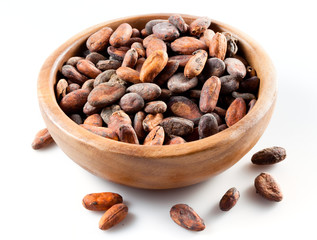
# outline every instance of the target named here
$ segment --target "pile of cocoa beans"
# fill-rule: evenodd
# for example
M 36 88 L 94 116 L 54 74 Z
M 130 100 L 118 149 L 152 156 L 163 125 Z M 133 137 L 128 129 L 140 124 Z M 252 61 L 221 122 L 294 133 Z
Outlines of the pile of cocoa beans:
M 57 80 L 56 87 L 56 98 L 61 108 L 71 119 L 84 128 L 103 137 L 128 143 L 148 145 L 163 145 L 178 144 L 198 140 L 215 134 L 233 125 L 246 115 L 252 108 L 256 102 L 257 95 L 260 81 L 255 71 L 247 62 L 238 48 L 238 38 L 229 32 L 215 32 L 210 28 L 211 20 L 206 17 L 199 18 L 187 24 L 180 15 L 172 15 L 167 19 L 155 19 L 146 23 L 143 29 L 139 30 L 124 22 L 115 29 L 104 27 L 89 36 L 86 42 L 86 49 L 76 56 L 69 58 L 61 68 L 62 78 Z

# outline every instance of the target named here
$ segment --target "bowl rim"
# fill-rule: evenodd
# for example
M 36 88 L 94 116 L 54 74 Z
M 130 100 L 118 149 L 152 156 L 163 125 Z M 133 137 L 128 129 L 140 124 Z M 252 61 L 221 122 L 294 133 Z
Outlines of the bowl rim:
M 212 136 L 203 139 L 176 145 L 149 146 L 130 144 L 105 138 L 92 133 L 72 121 L 60 108 L 56 100 L 54 87 L 57 73 L 59 69 L 63 64 L 65 55 L 77 44 L 87 38 L 90 34 L 107 25 L 122 21 L 128 22 L 143 18 L 151 19 L 160 18 L 167 18 L 174 13 L 155 13 L 148 14 L 129 16 L 106 21 L 90 27 L 80 32 L 69 39 L 55 50 L 45 61 L 40 71 L 38 79 L 38 95 L 39 103 L 42 115 L 46 115 L 63 133 L 85 144 L 91 145 L 103 151 L 107 151 L 119 154 L 149 158 L 162 158 L 177 157 L 183 155 L 189 155 L 208 150 L 230 142 L 233 139 L 242 138 L 243 135 L 267 114 L 277 97 L 277 84 L 275 68 L 270 58 L 261 46 L 248 35 L 234 27 L 211 18 L 212 24 L 231 32 L 238 37 L 239 41 L 251 48 L 253 54 L 261 55 L 261 61 L 266 62 L 268 66 L 265 72 L 266 81 L 260 80 L 260 88 L 257 101 L 251 111 L 238 122 L 232 126 Z M 199 17 L 194 15 L 180 14 L 186 21 L 191 21 Z M 247 54 L 251 55 L 251 52 Z M 252 62 L 249 62 L 252 66 Z

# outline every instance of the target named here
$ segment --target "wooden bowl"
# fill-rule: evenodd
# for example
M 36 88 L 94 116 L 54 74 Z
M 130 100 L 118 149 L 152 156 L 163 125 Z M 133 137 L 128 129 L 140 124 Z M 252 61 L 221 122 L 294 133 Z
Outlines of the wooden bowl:
M 126 22 L 141 30 L 150 19 L 166 19 L 172 14 L 149 14 L 122 18 L 105 22 L 89 28 L 71 38 L 48 57 L 41 69 L 38 81 L 38 95 L 41 112 L 50 133 L 57 144 L 72 160 L 91 173 L 114 182 L 135 187 L 149 189 L 166 189 L 191 185 L 205 180 L 222 172 L 232 166 L 246 154 L 257 142 L 266 128 L 273 112 L 277 96 L 277 87 L 275 70 L 271 60 L 262 48 L 251 38 L 244 33 L 226 24 L 213 20 L 210 28 L 216 31 L 228 31 L 239 37 L 239 46 L 250 65 L 254 67 L 260 79 L 260 84 L 258 100 L 253 109 L 241 120 L 233 126 L 213 136 L 200 140 L 179 145 L 151 146 L 136 145 L 110 140 L 91 133 L 74 122 L 61 110 L 55 98 L 54 88 L 59 73 L 63 64 L 71 57 L 79 53 L 82 49 L 88 36 L 105 26 L 115 28 L 122 23 Z M 182 15 L 186 22 L 189 23 L 198 17 L 189 15 Z

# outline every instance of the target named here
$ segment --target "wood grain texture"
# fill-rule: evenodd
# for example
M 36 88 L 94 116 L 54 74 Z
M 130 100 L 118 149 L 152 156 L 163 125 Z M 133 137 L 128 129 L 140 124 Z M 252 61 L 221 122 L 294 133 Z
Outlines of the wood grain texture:
M 54 89 L 57 79 L 57 75 L 61 70 L 62 65 L 71 57 L 80 52 L 87 38 L 93 33 L 105 26 L 115 28 L 122 23 L 127 22 L 134 28 L 143 29 L 148 20 L 157 19 L 167 19 L 172 14 L 164 13 L 128 17 L 105 22 L 89 28 L 71 38 L 50 55 L 43 65 L 38 78 L 38 96 L 41 112 L 50 133 L 57 144 L 72 160 L 91 173 L 114 182 L 134 187 L 150 189 L 166 189 L 191 185 L 205 180 L 231 167 L 249 151 L 257 142 L 266 128 L 273 112 L 277 96 L 277 86 L 275 70 L 271 60 L 262 48 L 254 40 L 244 33 L 226 24 L 213 20 L 210 27 L 215 31 L 230 31 L 240 40 L 240 48 L 251 65 L 255 68 L 260 79 L 259 98 L 252 110 L 240 121 L 233 126 L 213 136 L 198 141 L 175 145 L 157 146 L 146 146 L 123 143 L 100 137 L 79 126 L 63 113 L 55 98 Z M 198 17 L 187 15 L 181 15 L 188 24 Z

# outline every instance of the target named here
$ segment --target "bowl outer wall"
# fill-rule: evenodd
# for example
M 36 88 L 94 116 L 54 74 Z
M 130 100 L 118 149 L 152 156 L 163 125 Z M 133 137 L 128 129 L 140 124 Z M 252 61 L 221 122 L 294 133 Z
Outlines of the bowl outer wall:
M 60 108 L 56 100 L 54 89 L 57 74 L 68 58 L 75 55 L 86 40 L 92 33 L 105 26 L 115 28 L 123 22 L 128 22 L 134 27 L 142 29 L 147 21 L 159 18 L 166 19 L 172 14 L 152 14 L 135 16 L 112 20 L 91 27 L 74 36 L 62 45 L 49 56 L 42 66 L 38 80 L 38 96 L 41 113 L 48 129 L 56 143 L 72 160 L 91 173 L 114 182 L 134 187 L 150 189 L 162 189 L 173 188 L 191 185 L 205 180 L 229 168 L 239 160 L 255 145 L 268 125 L 273 112 L 277 96 L 277 85 L 275 69 L 269 57 L 258 43 L 247 35 L 233 27 L 212 19 L 211 28 L 217 31 L 229 31 L 239 38 L 241 48 L 251 66 L 255 68 L 260 79 L 259 97 L 254 107 L 246 116 L 233 126 L 213 136 L 201 140 L 178 145 L 160 146 L 147 146 L 128 144 L 107 139 L 91 133 L 74 123 Z M 181 14 L 188 24 L 198 17 L 186 15 Z

